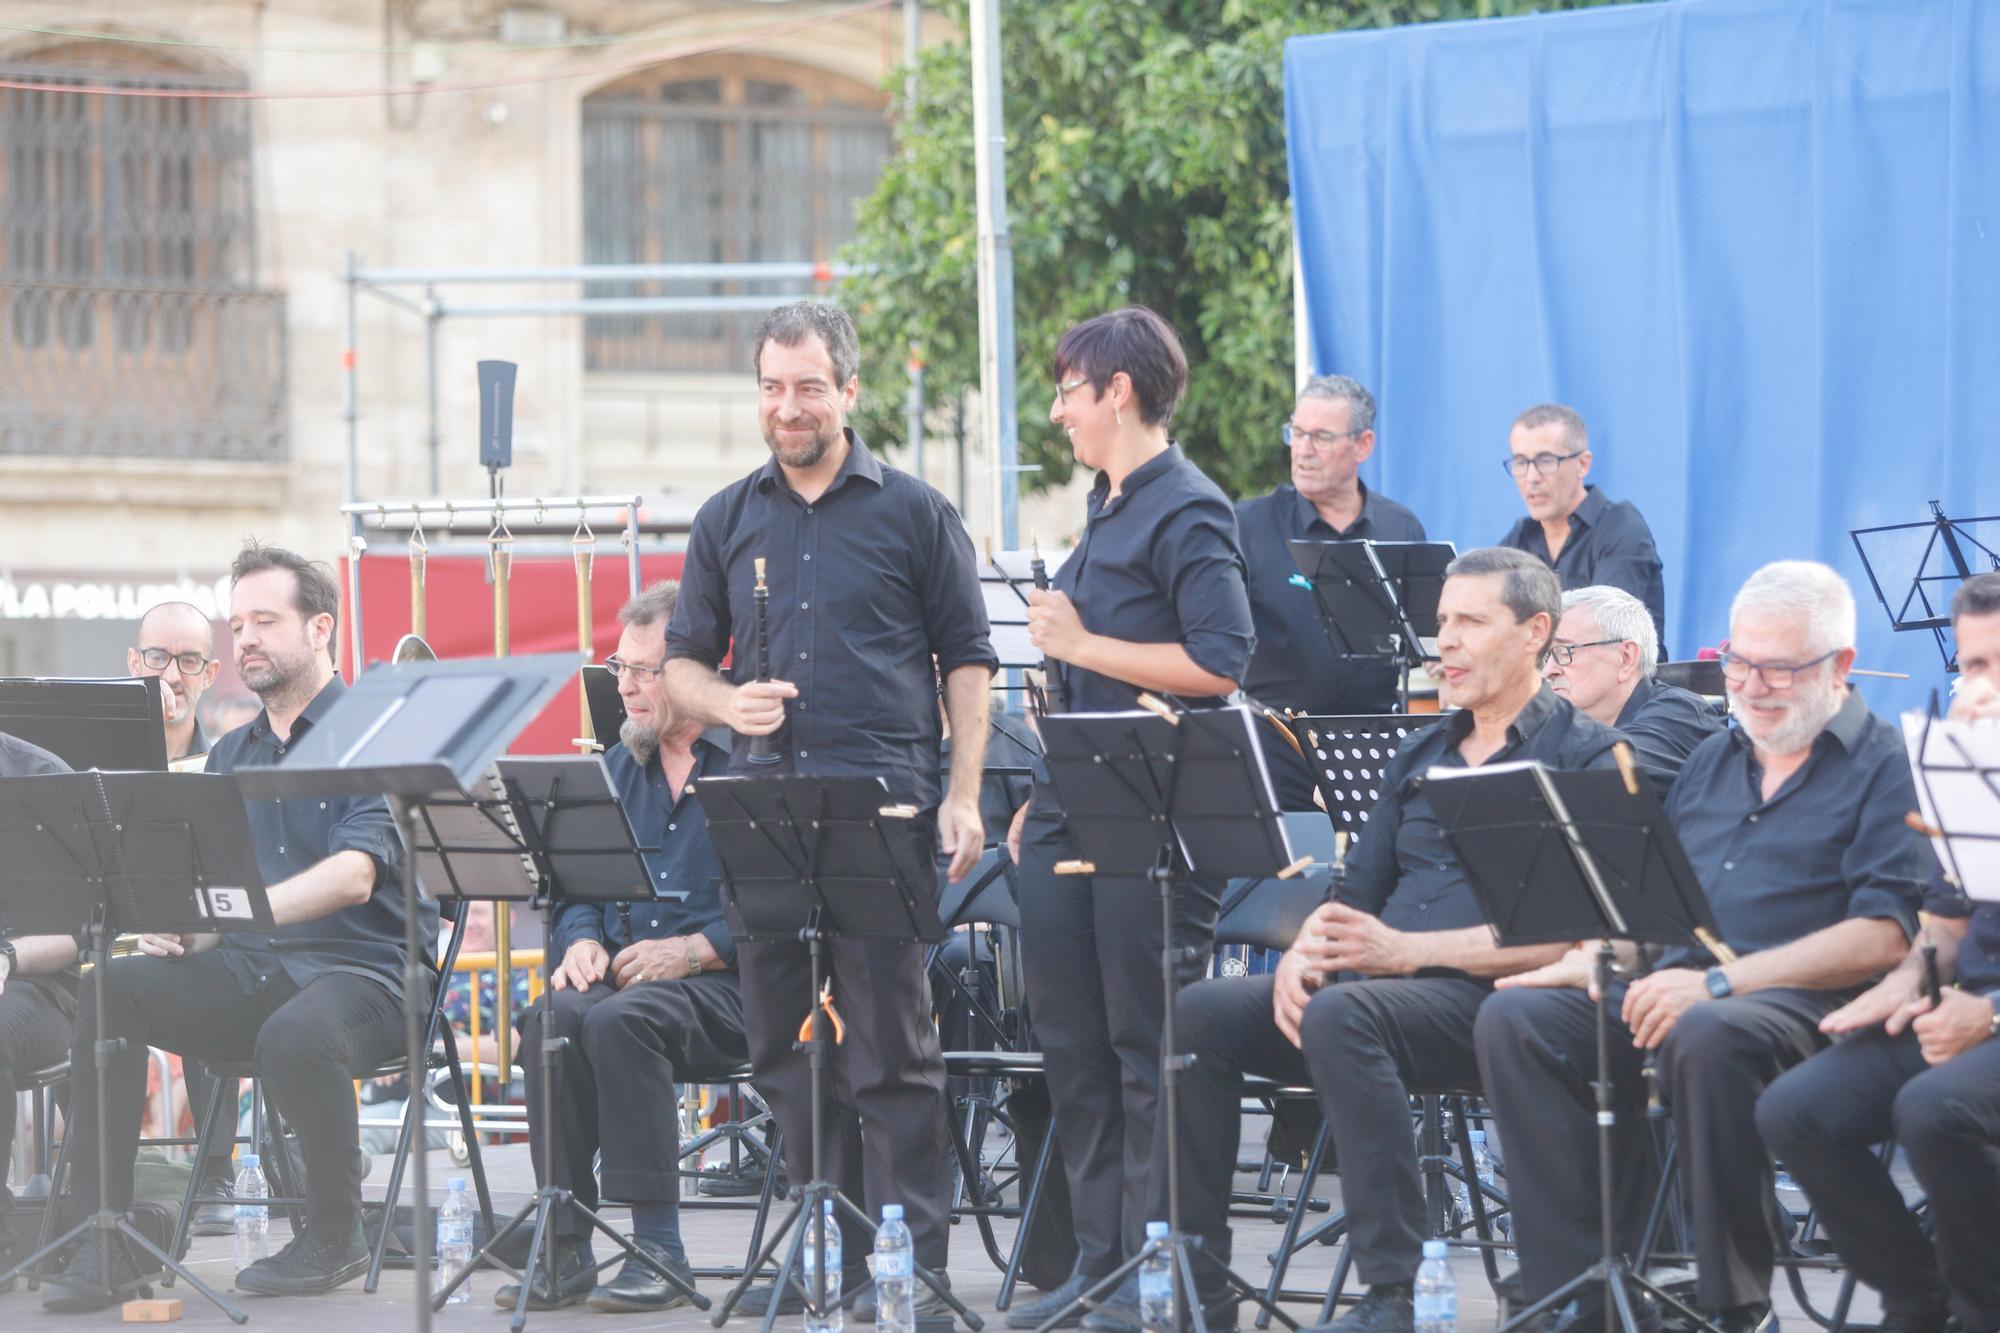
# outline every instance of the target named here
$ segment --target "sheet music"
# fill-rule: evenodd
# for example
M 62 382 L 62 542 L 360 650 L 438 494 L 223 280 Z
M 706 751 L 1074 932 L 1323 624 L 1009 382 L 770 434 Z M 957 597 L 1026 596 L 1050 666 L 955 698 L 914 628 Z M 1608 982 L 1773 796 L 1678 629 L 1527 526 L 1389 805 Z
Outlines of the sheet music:
M 1957 721 L 1932 718 L 1919 710 L 1902 714 L 1903 730 L 1923 820 L 1944 835 L 1930 839 L 1942 865 L 1969 898 L 1986 902 L 2000 902 L 2000 720 Z

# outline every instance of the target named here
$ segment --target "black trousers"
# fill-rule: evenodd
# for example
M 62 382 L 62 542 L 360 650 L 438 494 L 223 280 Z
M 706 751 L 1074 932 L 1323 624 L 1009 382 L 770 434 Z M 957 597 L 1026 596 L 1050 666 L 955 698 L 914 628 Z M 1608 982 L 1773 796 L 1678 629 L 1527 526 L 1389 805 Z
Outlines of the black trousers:
M 918 1263 L 939 1272 L 947 1266 L 951 1165 L 945 1071 L 925 964 L 926 944 L 842 938 L 825 945 L 834 1004 L 845 1024 L 845 1041 L 831 1049 L 825 1107 L 825 1177 L 875 1218 L 886 1203 L 902 1204 Z M 783 1132 L 788 1175 L 795 1186 L 812 1179 L 812 1092 L 809 1054 L 793 1047 L 812 1005 L 810 952 L 802 941 L 749 941 L 737 935 L 745 1026 L 756 1083 Z M 911 821 L 909 833 L 920 849 L 915 864 L 934 863 L 935 821 L 927 817 Z M 844 1231 L 844 1259 L 850 1270 L 865 1263 L 864 1237 Z
M 1359 1279 L 1369 1285 L 1413 1282 L 1429 1227 L 1408 1099 L 1411 1095 L 1471 1088 L 1478 1079 L 1472 1037 L 1475 1016 L 1490 987 L 1462 975 L 1353 979 L 1324 987 L 1309 1001 L 1301 1027 L 1302 1049 L 1293 1047 L 1273 1019 L 1273 976 L 1205 981 L 1183 992 L 1177 1010 L 1183 1047 L 1194 1059 L 1182 1082 L 1181 1177 L 1183 1226 L 1220 1258 L 1229 1259 L 1228 1206 L 1239 1141 L 1242 1076 L 1247 1073 L 1314 1086 L 1336 1148 L 1354 1261 Z M 1164 1215 L 1165 1165 L 1163 1146 L 1151 1170 L 1156 1208 Z
M 1754 1130 L 1756 1101 L 1774 1079 L 1827 1044 L 1816 1028 L 1820 1018 L 1846 1000 L 1850 993 L 1778 988 L 1695 1004 L 1682 1014 L 1657 1052 L 1659 1094 L 1673 1112 L 1680 1179 L 1689 1199 L 1699 1273 L 1695 1299 L 1712 1310 L 1768 1300 L 1775 1253 L 1776 1204 L 1771 1159 Z M 1601 1258 L 1595 1100 L 1595 1009 L 1580 990 L 1496 991 L 1479 1012 L 1476 1037 L 1482 1083 L 1506 1138 L 1509 1189 L 1526 1298 L 1532 1301 L 1552 1291 Z M 1637 1250 L 1658 1180 L 1646 1128 L 1641 1056 L 1619 1016 L 1623 986 L 1611 991 L 1610 1053 L 1616 1104 L 1613 1233 L 1618 1250 L 1629 1256 Z
M 1757 1106 L 1757 1126 L 1765 1142 L 1805 1189 L 1827 1234 L 1858 1279 L 1877 1289 L 1891 1312 L 1930 1308 L 1945 1299 L 1968 1330 L 1987 1333 L 2000 1328 L 2000 1158 L 2000 1041 L 1985 1041 L 1938 1067 L 1926 1065 L 1913 1032 L 1891 1038 L 1878 1031 L 1851 1036 L 1789 1071 L 1767 1089 Z M 1894 1137 L 1929 1199 L 1934 1242 L 1926 1239 L 1873 1145 Z
M 521 1061 L 525 1076 L 533 1161 L 539 1183 L 549 1183 L 570 1191 L 580 1203 L 595 1210 L 600 1198 L 592 1157 L 601 1150 L 602 1191 L 605 1196 L 631 1203 L 677 1203 L 679 1196 L 678 1081 L 722 1077 L 748 1059 L 742 999 L 735 973 L 716 972 L 683 979 L 640 982 L 621 990 L 601 981 L 582 993 L 569 989 L 549 993 L 557 1037 L 567 1040 L 559 1053 L 553 1101 L 554 1125 L 543 1123 L 541 1001 L 522 1021 Z M 587 1236 L 590 1230 L 571 1209 L 554 1220 L 559 1236 Z M 554 1129 L 552 1179 L 540 1182 L 544 1139 Z
M 60 1063 L 69 1052 L 72 1038 L 71 1001 L 55 982 L 21 977 L 9 979 L 0 995 L 0 1226 L 12 1211 L 14 1198 L 5 1185 L 5 1165 L 13 1150 L 21 1079 Z
M 1055 874 L 1054 865 L 1076 855 L 1050 788 L 1041 786 L 1024 829 L 1020 878 L 1021 948 L 1028 1009 L 1043 1052 L 1055 1128 L 1061 1142 L 1079 1248 L 1078 1272 L 1093 1278 L 1109 1273 L 1142 1244 L 1145 1222 L 1166 1217 L 1151 1213 L 1147 1167 L 1153 1155 L 1164 1010 L 1159 889 L 1147 880 Z M 1180 981 L 1190 983 L 1206 972 L 1218 903 L 1214 886 L 1186 881 L 1176 887 L 1175 928 L 1177 943 L 1188 952 Z
M 304 1162 L 307 1225 L 323 1235 L 345 1235 L 360 1220 L 361 1182 L 354 1080 L 404 1052 L 403 998 L 382 981 L 349 973 L 325 973 L 300 988 L 281 971 L 272 972 L 257 994 L 244 996 L 224 957 L 213 951 L 172 960 L 138 956 L 113 959 L 105 977 L 107 1037 L 126 1041 L 111 1060 L 109 1090 L 100 1090 L 91 1052 L 95 1034 L 95 990 L 83 986 L 72 1055 L 71 1148 L 75 1199 L 93 1207 L 101 1172 L 114 1209 L 131 1204 L 134 1164 L 144 1108 L 147 1046 L 154 1046 L 213 1064 L 253 1060 L 267 1098 L 296 1130 Z M 108 1160 L 97 1160 L 96 1116 L 100 1095 L 108 1107 Z

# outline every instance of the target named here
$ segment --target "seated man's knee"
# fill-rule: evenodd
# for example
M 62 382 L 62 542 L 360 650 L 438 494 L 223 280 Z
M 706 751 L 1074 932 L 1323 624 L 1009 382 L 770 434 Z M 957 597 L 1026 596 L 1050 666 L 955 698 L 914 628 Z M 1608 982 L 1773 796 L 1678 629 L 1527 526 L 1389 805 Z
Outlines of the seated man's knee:
M 1892 1124 L 1895 1138 L 1914 1165 L 1954 1158 L 1986 1137 L 1986 1131 L 1964 1098 L 1958 1094 L 1952 1074 L 1959 1072 L 1947 1064 L 1928 1069 L 1904 1084 L 1892 1105 Z
M 1243 987 L 1256 985 L 1254 981 L 1242 978 L 1214 978 L 1195 983 L 1178 991 L 1175 1003 L 1176 1026 L 1183 1048 L 1196 1054 L 1214 1057 L 1225 1056 L 1240 1047 L 1247 1008 L 1240 1003 Z M 1262 1015 L 1267 1022 L 1270 1018 L 1268 1007 Z
M 1818 1093 L 1818 1079 L 1805 1075 L 1809 1066 L 1801 1065 L 1775 1081 L 1763 1091 L 1757 1103 L 1755 1117 L 1758 1134 L 1770 1152 L 1779 1157 L 1797 1156 L 1816 1148 L 1832 1146 L 1839 1137 L 1836 1127 L 1829 1122 L 1826 1105 Z
M 1514 1050 L 1524 1038 L 1541 1030 L 1543 1016 L 1555 1006 L 1563 992 L 1534 989 L 1496 990 L 1482 1001 L 1475 1017 L 1474 1030 L 1475 1048 L 1483 1059 L 1489 1051 L 1499 1055 Z
M 1301 1045 L 1308 1053 L 1344 1047 L 1358 1041 L 1372 1041 L 1380 1031 L 1377 1019 L 1364 994 L 1365 982 L 1350 982 L 1326 986 L 1312 996 L 1306 1005 L 1300 1024 Z
M 259 1076 L 267 1080 L 282 1081 L 289 1076 L 316 1072 L 343 1063 L 341 1034 L 328 1017 L 302 1006 L 287 1005 L 270 1016 L 258 1031 L 254 1054 L 255 1067 Z
M 576 1024 L 576 1039 L 582 1051 L 592 1064 L 623 1059 L 638 1053 L 652 1051 L 658 1045 L 652 1019 L 635 1000 L 636 991 L 624 991 L 599 1002 L 581 1014 Z

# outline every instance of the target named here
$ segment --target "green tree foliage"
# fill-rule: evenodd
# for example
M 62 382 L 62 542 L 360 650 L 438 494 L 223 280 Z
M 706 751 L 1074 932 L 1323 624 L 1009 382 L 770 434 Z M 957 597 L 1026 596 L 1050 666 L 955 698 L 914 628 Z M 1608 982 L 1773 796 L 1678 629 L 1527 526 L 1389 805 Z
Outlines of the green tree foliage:
M 1295 34 L 1584 6 L 1599 0 L 1008 0 L 1002 6 L 1008 197 L 1013 243 L 1022 462 L 1042 464 L 1041 484 L 1065 480 L 1073 464 L 1064 439 L 1047 422 L 1050 356 L 1062 330 L 1081 318 L 1131 302 L 1163 312 L 1187 343 L 1192 379 L 1172 432 L 1220 485 L 1239 496 L 1267 487 L 1285 474 L 1276 429 L 1291 405 L 1293 362 L 1291 225 L 1283 111 L 1282 43 Z M 903 101 L 903 73 L 895 74 L 897 152 L 860 214 L 858 235 L 846 255 L 869 270 L 849 282 L 843 298 L 857 314 L 864 351 L 861 429 L 884 444 L 904 439 L 905 348 L 921 347 L 933 407 L 978 387 L 978 336 L 970 52 L 963 37 L 921 53 L 913 98 Z M 967 32 L 966 0 L 939 5 Z

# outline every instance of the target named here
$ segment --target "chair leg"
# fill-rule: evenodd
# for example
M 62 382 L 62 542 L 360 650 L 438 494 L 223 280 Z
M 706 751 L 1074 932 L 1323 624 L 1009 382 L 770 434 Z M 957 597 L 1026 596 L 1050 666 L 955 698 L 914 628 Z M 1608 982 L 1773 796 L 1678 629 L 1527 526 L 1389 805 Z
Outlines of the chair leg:
M 382 1204 L 382 1224 L 371 1255 L 370 1266 L 364 1281 L 364 1293 L 373 1294 L 378 1288 L 401 1186 L 404 1171 L 411 1149 L 415 1127 L 423 1121 L 421 1084 L 422 1076 L 412 1077 Z
M 1315 1323 L 1320 1325 L 1331 1324 L 1345 1285 L 1352 1260 L 1351 1243 L 1343 1240 L 1325 1299 Z
M 1298 1238 L 1307 1212 L 1312 1192 L 1322 1171 L 1325 1152 L 1330 1139 L 1330 1126 L 1322 1121 L 1300 1179 L 1299 1188 L 1272 1259 L 1272 1269 L 1263 1297 L 1272 1304 L 1277 1301 L 1292 1258 L 1299 1246 Z M 1271 1315 L 1268 1309 L 1259 1309 L 1254 1326 L 1263 1329 L 1270 1327 Z
M 208 1104 L 196 1127 L 196 1141 L 191 1175 L 167 1249 L 168 1253 L 178 1259 L 184 1259 L 188 1250 L 192 1214 L 201 1180 L 201 1166 L 208 1154 L 221 1118 L 220 1110 L 226 1084 L 232 1081 L 214 1077 L 210 1082 Z M 162 1286 L 173 1286 L 176 1276 L 170 1268 L 162 1277 Z
M 749 1274 L 763 1248 L 764 1238 L 776 1192 L 777 1177 L 783 1162 L 783 1131 L 774 1127 L 770 1145 L 771 1156 L 766 1172 L 744 1262 L 744 1274 Z M 798 1182 L 793 1182 L 791 1188 L 802 1188 Z
M 56 1234 L 55 1223 L 58 1211 L 61 1206 L 62 1190 L 69 1160 L 69 1149 L 72 1135 L 66 1122 L 63 1141 L 50 1176 L 49 1192 L 44 1206 L 42 1220 L 35 1248 L 36 1252 L 46 1248 Z M 34 1291 L 39 1287 L 41 1273 L 38 1267 L 27 1272 L 27 1290 Z
M 1470 1128 L 1465 1105 L 1461 1100 L 1457 1113 L 1454 1117 L 1456 1145 L 1464 1177 L 1475 1236 L 1480 1242 L 1491 1242 L 1493 1238 L 1487 1207 L 1486 1185 L 1479 1175 L 1470 1137 Z M 1481 1244 L 1480 1253 L 1489 1286 L 1497 1286 L 1500 1277 L 1496 1249 L 1489 1244 Z
M 1003 1279 L 995 1308 L 1004 1312 L 1009 1308 L 1017 1282 L 1026 1244 L 1041 1205 L 1044 1185 L 1050 1168 L 1056 1136 L 1052 1126 L 1044 1135 L 1022 1204 L 1016 1237 L 1004 1269 Z
M 482 1152 L 476 1131 L 468 1080 L 454 1042 L 447 1041 L 445 1045 L 451 1085 L 458 1110 L 461 1131 L 465 1138 L 470 1169 L 487 1235 L 491 1236 L 496 1227 L 488 1180 L 484 1169 Z

